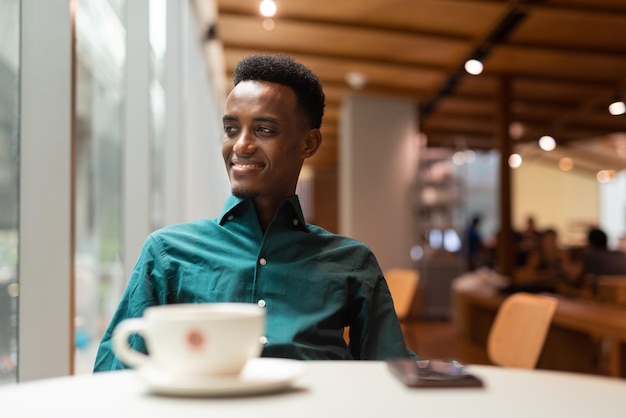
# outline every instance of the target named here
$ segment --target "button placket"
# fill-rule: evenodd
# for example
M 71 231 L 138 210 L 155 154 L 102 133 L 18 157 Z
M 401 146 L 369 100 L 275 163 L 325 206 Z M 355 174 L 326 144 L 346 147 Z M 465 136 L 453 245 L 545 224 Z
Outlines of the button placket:
M 267 304 L 265 300 L 261 298 L 260 297 L 257 301 L 257 305 L 262 308 L 266 308 Z M 264 257 L 259 257 L 258 262 L 259 266 L 266 266 L 267 264 L 267 259 Z M 267 337 L 264 335 L 259 338 L 259 343 L 264 346 L 267 345 L 268 341 Z

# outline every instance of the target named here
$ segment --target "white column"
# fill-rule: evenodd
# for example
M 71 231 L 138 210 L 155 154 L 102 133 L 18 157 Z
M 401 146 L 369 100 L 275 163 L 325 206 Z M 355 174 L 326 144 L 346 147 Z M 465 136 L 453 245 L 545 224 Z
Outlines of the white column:
M 416 104 L 408 101 L 367 97 L 351 97 L 342 104 L 339 176 L 339 227 L 342 234 L 358 239 L 372 248 L 383 270 L 394 267 L 411 268 L 410 249 L 414 242 L 414 228 L 411 204 L 411 193 L 418 160 L 417 121 Z
M 133 0 L 126 2 L 126 37 L 127 41 L 126 62 L 126 117 L 124 143 L 124 173 L 123 177 L 124 189 L 123 217 L 124 221 L 124 261 L 124 277 L 128 277 L 136 261 L 144 240 L 151 231 L 151 167 L 152 159 L 149 91 L 151 77 L 149 31 L 149 0 Z
M 72 213 L 73 201 L 72 190 L 71 73 L 71 27 L 70 4 L 69 0 L 22 0 L 21 27 L 20 186 L 20 237 L 18 337 L 18 381 L 70 374 L 73 367 L 73 246 Z
M 210 1 L 201 1 L 202 10 L 199 17 L 193 1 L 182 2 L 174 0 L 167 0 L 167 41 L 165 93 L 166 97 L 165 180 L 165 223 L 169 225 L 199 218 L 214 217 L 218 215 L 230 190 L 221 154 L 223 99 L 223 79 L 216 73 L 216 67 L 223 68 L 221 50 L 204 42 L 207 9 L 214 10 L 216 5 Z
M 212 77 L 212 62 L 220 60 L 215 49 L 207 49 L 203 37 L 208 22 L 198 22 L 197 18 L 190 16 L 186 33 L 187 50 L 184 87 L 186 111 L 184 117 L 185 134 L 183 139 L 184 147 L 183 157 L 185 162 L 183 174 L 184 200 L 184 219 L 189 220 L 217 216 L 222 208 L 224 202 L 230 191 L 221 152 L 221 146 L 223 129 L 222 124 L 223 106 L 218 96 L 220 88 Z M 213 50 L 213 55 L 206 54 Z
M 182 119 L 185 109 L 183 86 L 183 70 L 186 66 L 186 46 L 183 42 L 182 35 L 187 17 L 185 3 L 178 0 L 167 0 L 167 31 L 165 63 L 165 85 L 166 109 L 164 153 L 165 157 L 164 174 L 164 192 L 166 197 L 164 201 L 164 223 L 168 225 L 182 222 L 183 200 L 183 192 L 181 171 L 182 163 L 181 159 L 184 130 L 183 131 Z

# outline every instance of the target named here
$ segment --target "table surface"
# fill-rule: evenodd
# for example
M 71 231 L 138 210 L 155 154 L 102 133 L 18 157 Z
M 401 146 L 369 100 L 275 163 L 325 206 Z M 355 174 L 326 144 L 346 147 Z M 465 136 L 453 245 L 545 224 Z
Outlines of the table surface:
M 357 361 L 305 362 L 304 372 L 289 389 L 276 393 L 244 397 L 202 398 L 169 397 L 151 394 L 135 371 L 125 371 L 52 378 L 0 387 L 0 413 L 6 417 L 60 416 L 65 418 L 78 417 L 169 417 L 221 417 L 279 418 L 284 417 L 380 417 L 405 415 L 459 418 L 465 416 L 486 418 L 491 417 L 626 417 L 626 380 L 615 378 L 549 371 L 508 369 L 491 366 L 469 366 L 469 370 L 484 380 L 485 388 L 439 389 L 425 389 L 407 388 L 391 375 L 385 362 Z

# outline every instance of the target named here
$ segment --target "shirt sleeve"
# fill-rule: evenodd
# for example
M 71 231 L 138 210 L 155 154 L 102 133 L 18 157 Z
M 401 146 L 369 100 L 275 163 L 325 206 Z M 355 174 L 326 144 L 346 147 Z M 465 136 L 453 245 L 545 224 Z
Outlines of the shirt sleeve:
M 151 235 L 144 244 L 137 262 L 131 275 L 129 281 L 116 310 L 103 336 L 98 349 L 93 372 L 116 370 L 127 368 L 115 355 L 112 345 L 112 335 L 116 326 L 125 319 L 141 317 L 145 309 L 150 306 L 165 303 L 161 299 L 165 291 L 159 290 L 164 288 L 165 278 L 165 271 L 160 254 L 158 241 Z M 129 345 L 134 349 L 143 353 L 147 352 L 145 343 L 139 335 L 132 335 L 129 339 Z

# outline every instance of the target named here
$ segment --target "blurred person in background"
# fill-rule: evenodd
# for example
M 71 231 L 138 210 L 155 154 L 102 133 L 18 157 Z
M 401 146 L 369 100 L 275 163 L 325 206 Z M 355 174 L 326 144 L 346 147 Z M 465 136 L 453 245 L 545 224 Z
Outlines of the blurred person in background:
M 517 251 L 517 265 L 522 266 L 526 264 L 528 256 L 539 247 L 541 235 L 537 229 L 535 220 L 533 216 L 527 216 L 526 223 L 524 229 L 517 234 L 516 233 Z
M 480 215 L 475 215 L 472 220 L 466 233 L 465 242 L 467 262 L 467 270 L 472 271 L 484 264 L 486 250 L 480 230 L 480 225 L 482 218 Z
M 552 228 L 548 228 L 540 234 L 539 245 L 528 252 L 524 265 L 518 268 L 515 274 L 515 284 L 529 288 L 527 290 L 554 292 L 556 284 L 562 280 L 563 276 L 563 261 L 566 256 L 565 251 L 560 248 L 558 241 L 558 234 L 556 230 Z
M 563 266 L 566 280 L 572 285 L 576 287 L 581 287 L 594 281 L 596 276 L 611 275 L 626 275 L 626 253 L 618 250 L 612 250 L 608 248 L 608 239 L 606 233 L 600 228 L 594 227 L 589 230 L 587 234 L 587 245 L 581 257 L 575 259 L 569 258 L 565 258 L 565 262 Z

